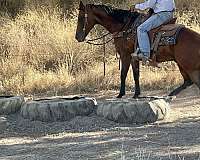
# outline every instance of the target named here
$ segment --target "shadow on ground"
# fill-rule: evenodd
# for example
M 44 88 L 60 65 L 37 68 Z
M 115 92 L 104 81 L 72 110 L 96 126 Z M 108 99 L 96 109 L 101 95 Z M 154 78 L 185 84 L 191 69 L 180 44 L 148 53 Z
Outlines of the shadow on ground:
M 198 96 L 190 96 L 184 97 L 179 96 L 172 104 L 172 109 L 169 121 L 161 122 L 150 125 L 120 124 L 98 117 L 94 113 L 88 117 L 77 117 L 68 122 L 61 122 L 47 123 L 36 121 L 35 122 L 23 119 L 17 114 L 5 117 L 7 121 L 7 125 L 4 130 L 0 130 L 0 159 L 9 160 L 7 159 L 18 160 L 32 159 L 35 160 L 66 160 L 87 160 L 85 159 L 98 160 L 150 160 L 199 160 L 200 150 L 200 100 Z

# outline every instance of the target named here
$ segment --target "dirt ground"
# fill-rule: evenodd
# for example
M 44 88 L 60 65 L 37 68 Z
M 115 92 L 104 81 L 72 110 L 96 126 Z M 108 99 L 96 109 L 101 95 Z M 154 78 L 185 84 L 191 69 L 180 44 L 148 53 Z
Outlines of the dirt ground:
M 6 119 L 6 125 L 4 128 L 0 128 L 0 160 L 200 160 L 200 103 L 199 90 L 194 86 L 192 86 L 177 97 L 172 103 L 170 116 L 167 120 L 153 124 L 140 125 L 132 124 L 120 124 L 98 117 L 94 114 L 87 117 L 77 117 L 68 122 L 61 122 L 47 123 L 36 121 L 31 121 L 23 119 L 17 114 L 6 116 L 0 116 Z M 105 92 L 94 95 L 97 99 L 99 103 L 106 98 L 111 98 L 115 96 L 117 92 L 111 91 Z M 142 95 L 162 95 L 167 93 L 161 91 L 155 91 L 151 92 L 146 92 Z M 129 93 L 126 98 L 131 96 Z

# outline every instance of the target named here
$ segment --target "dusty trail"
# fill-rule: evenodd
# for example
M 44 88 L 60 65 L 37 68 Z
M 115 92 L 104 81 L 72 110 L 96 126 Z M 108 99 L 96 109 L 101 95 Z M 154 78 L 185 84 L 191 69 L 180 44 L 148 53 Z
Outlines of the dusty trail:
M 177 97 L 177 98 L 172 104 L 172 109 L 170 117 L 167 121 L 160 122 L 152 125 L 143 125 L 119 124 L 100 118 L 93 114 L 88 117 L 78 117 L 68 122 L 62 122 L 46 123 L 37 121 L 33 122 L 23 119 L 17 114 L 5 117 L 7 121 L 7 125 L 5 129 L 0 131 L 0 160 L 23 160 L 27 159 L 42 160 L 56 160 L 74 160 L 97 159 L 108 160 L 112 159 L 127 160 L 154 160 L 161 159 L 172 160 L 182 160 L 184 156 L 186 160 L 196 160 L 200 159 L 200 99 L 198 89 L 194 86 L 192 86 Z M 99 101 L 103 101 L 103 99 L 112 97 L 115 93 L 111 92 L 106 93 L 107 97 L 103 94 L 95 95 Z M 160 95 L 165 92 L 159 91 L 155 91 L 151 93 L 149 92 L 143 93 L 151 95 L 153 94 Z

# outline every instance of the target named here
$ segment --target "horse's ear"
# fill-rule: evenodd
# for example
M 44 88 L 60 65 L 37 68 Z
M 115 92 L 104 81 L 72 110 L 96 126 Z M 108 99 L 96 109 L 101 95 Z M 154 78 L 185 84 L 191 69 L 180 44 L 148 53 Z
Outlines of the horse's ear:
M 85 10 L 85 7 L 82 1 L 80 1 L 79 10 Z

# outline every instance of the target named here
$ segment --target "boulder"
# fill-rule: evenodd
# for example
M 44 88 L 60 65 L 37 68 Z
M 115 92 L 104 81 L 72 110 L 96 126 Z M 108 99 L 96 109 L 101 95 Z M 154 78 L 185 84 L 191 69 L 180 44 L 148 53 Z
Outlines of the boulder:
M 164 120 L 167 116 L 170 110 L 170 107 L 168 102 L 167 102 L 163 99 L 158 99 L 150 101 L 146 100 L 108 100 L 105 102 L 98 105 L 97 111 L 97 115 L 116 122 L 121 123 L 134 123 L 138 124 L 151 123 L 162 120 Z
M 0 117 L 0 131 L 3 131 L 7 126 L 7 121 L 5 117 Z
M 22 105 L 24 102 L 24 97 L 20 96 L 1 96 L 0 99 L 0 115 L 4 114 L 8 115 L 9 114 L 15 113 L 20 110 Z
M 92 113 L 95 109 L 96 102 L 95 99 L 83 97 L 75 97 L 77 98 L 69 97 L 55 97 L 57 98 L 40 99 L 32 101 L 30 101 L 24 104 L 21 110 L 21 116 L 25 118 L 25 119 L 36 120 L 47 122 L 58 121 L 67 121 L 77 116 L 86 116 Z

